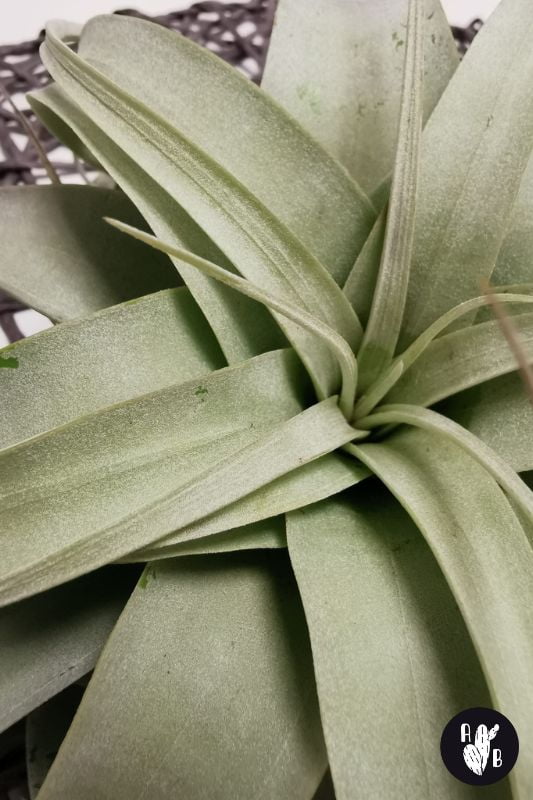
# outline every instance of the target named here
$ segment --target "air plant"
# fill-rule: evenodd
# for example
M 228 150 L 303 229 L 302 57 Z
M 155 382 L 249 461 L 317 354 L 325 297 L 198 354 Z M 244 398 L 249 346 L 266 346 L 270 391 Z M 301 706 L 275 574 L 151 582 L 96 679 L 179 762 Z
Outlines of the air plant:
M 28 759 L 32 793 L 41 800 L 312 799 L 329 765 L 337 799 L 468 798 L 478 795 L 447 772 L 438 754 L 441 731 L 462 708 L 493 705 L 510 718 L 522 746 L 516 766 L 494 797 L 530 799 L 533 792 L 533 496 L 521 474 L 533 469 L 533 413 L 510 350 L 479 283 L 491 279 L 491 301 L 505 306 L 528 361 L 533 355 L 532 271 L 533 13 L 530 0 L 503 0 L 460 64 L 439 0 L 281 0 L 261 90 L 204 49 L 154 24 L 118 16 L 95 17 L 81 30 L 67 23 L 50 23 L 41 56 L 55 83 L 29 97 L 35 112 L 68 146 L 115 185 L 17 187 L 0 191 L 2 237 L 1 286 L 62 324 L 0 352 L 1 422 L 0 702 L 4 727 L 28 714 Z M 51 769 L 42 755 L 68 726 L 60 693 L 97 665 Z

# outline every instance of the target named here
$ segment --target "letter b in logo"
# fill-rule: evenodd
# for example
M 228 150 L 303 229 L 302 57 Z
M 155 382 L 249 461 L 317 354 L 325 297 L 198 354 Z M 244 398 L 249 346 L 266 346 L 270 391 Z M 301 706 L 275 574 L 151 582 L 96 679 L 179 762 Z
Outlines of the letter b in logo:
M 471 785 L 487 785 L 497 782 L 506 776 L 513 767 L 518 756 L 519 745 L 517 735 L 513 725 L 504 715 L 492 709 L 482 708 L 473 708 L 461 712 L 446 725 L 441 740 L 441 753 L 445 766 L 458 780 Z

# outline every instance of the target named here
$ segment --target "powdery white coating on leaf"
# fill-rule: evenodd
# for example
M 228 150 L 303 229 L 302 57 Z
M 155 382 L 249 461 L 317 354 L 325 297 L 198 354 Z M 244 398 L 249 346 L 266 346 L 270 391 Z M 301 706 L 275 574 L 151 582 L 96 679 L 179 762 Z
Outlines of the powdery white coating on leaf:
M 314 0 L 308 3 L 280 0 L 262 83 L 263 88 L 277 99 L 334 155 L 340 160 L 367 192 L 372 193 L 392 169 L 396 146 L 405 45 L 405 29 L 408 3 L 404 0 Z M 426 29 L 424 42 L 426 65 L 424 104 L 424 118 L 428 118 L 459 63 L 459 57 L 439 0 L 427 0 L 424 4 Z

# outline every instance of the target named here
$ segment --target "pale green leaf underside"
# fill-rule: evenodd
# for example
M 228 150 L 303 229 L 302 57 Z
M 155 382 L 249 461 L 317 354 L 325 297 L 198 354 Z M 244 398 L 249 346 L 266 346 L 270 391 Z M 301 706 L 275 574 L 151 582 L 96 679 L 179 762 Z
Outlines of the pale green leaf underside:
M 37 597 L 27 599 L 17 604 L 0 609 L 0 730 L 4 730 L 92 669 L 133 587 L 136 574 L 123 567 L 111 567 L 49 591 Z
M 229 262 L 173 198 L 165 191 L 125 153 L 119 148 L 114 140 L 101 132 L 91 119 L 54 84 L 29 96 L 30 104 L 47 125 L 51 113 L 60 117 L 84 142 L 139 209 L 154 231 L 176 244 L 227 266 Z M 234 292 L 209 280 L 194 270 L 183 267 L 182 273 L 194 297 L 202 309 L 221 346 L 228 363 L 236 363 L 262 352 L 282 346 L 286 341 L 267 311 L 244 298 L 236 298 Z
M 352 264 L 368 233 L 374 217 L 369 201 L 338 163 L 321 148 L 276 102 L 216 56 L 172 32 L 136 19 L 113 16 L 100 16 L 92 19 L 83 29 L 80 44 L 80 54 L 118 84 L 178 128 L 244 185 L 301 240 L 305 247 L 341 282 Z M 202 98 L 201 113 L 198 113 L 198 97 Z
M 408 297 L 400 346 L 404 347 L 441 314 L 456 304 L 479 293 L 479 280 L 491 274 L 504 238 L 515 198 L 533 145 L 533 98 L 530 89 L 533 78 L 533 56 L 530 45 L 533 24 L 529 0 L 503 0 L 483 28 L 452 78 L 424 131 L 414 251 Z M 503 163 L 505 168 L 495 170 L 494 165 Z
M 152 566 L 135 591 L 107 645 L 69 733 L 39 796 L 39 800 L 92 800 L 96 797 L 111 797 L 115 800 L 142 800 L 155 795 L 160 800 L 225 800 L 229 797 L 241 798 L 310 800 L 327 767 L 305 622 L 297 590 L 284 554 L 240 555 L 177 559 Z M 110 759 L 109 741 L 114 743 Z
M 499 324 L 496 319 L 442 336 L 431 343 L 386 396 L 386 403 L 406 403 L 427 406 L 465 389 L 518 369 L 515 358 L 499 328 Z M 533 313 L 514 316 L 513 320 L 528 358 L 533 356 Z
M 0 357 L 15 357 L 19 363 L 17 369 L 0 369 L 0 393 L 3 403 L 0 419 L 0 447 L 6 447 L 110 405 L 178 383 L 193 379 L 224 366 L 224 359 L 215 339 L 199 309 L 186 288 L 179 288 L 158 293 L 102 311 L 91 317 L 62 324 L 42 333 L 11 345 L 0 351 Z
M 516 790 L 516 798 L 529 798 L 533 790 L 533 715 L 530 700 L 533 696 L 531 665 L 533 661 L 533 551 L 510 505 L 492 477 L 469 456 L 443 437 L 421 430 L 411 430 L 394 434 L 386 443 L 363 445 L 352 449 L 388 486 L 415 521 L 430 545 L 456 598 L 478 652 L 495 705 L 513 721 L 521 741 L 520 758 L 511 774 L 511 781 Z
M 135 242 L 126 243 L 102 221 L 103 216 L 114 214 L 134 224 L 142 224 L 142 219 L 122 192 L 86 186 L 35 186 L 4 188 L 0 190 L 0 238 L 2 242 L 2 257 L 0 263 L 0 287 L 55 320 L 72 319 L 123 301 L 176 285 L 178 281 L 168 260 L 158 254 L 148 252 Z
M 279 0 L 262 86 L 292 114 L 334 155 L 340 160 L 367 192 L 373 192 L 392 169 L 397 133 L 405 42 L 406 0 L 380 0 L 379 5 L 365 0 L 315 0 L 311 3 L 302 3 L 298 0 Z M 424 100 L 424 116 L 428 118 L 460 60 L 439 0 L 425 0 L 426 22 L 425 45 L 426 74 Z
M 460 783 L 443 768 L 436 736 L 455 714 L 467 707 L 492 705 L 473 647 L 456 604 L 429 548 L 411 520 L 385 489 L 374 483 L 371 492 L 362 487 L 288 516 L 287 529 L 288 544 L 309 627 L 322 720 L 338 800 L 397 798 L 399 779 L 413 800 L 457 800 L 478 797 L 509 798 L 506 784 L 478 789 Z

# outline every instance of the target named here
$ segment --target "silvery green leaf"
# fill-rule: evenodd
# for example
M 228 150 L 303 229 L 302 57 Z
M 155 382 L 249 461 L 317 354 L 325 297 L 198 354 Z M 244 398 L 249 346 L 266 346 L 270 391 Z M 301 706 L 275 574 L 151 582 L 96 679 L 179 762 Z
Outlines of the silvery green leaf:
M 386 396 L 386 403 L 407 403 L 428 406 L 451 395 L 517 369 L 516 360 L 500 330 L 498 322 L 493 320 L 447 334 L 435 339 L 424 351 L 410 368 L 406 370 L 398 382 Z M 513 320 L 528 357 L 533 357 L 533 313 L 513 316 Z
M 262 86 L 292 114 L 334 155 L 341 161 L 367 192 L 373 192 L 392 169 L 396 144 L 401 90 L 401 79 L 406 37 L 407 0 L 315 0 L 311 3 L 303 3 L 298 0 L 279 0 Z M 439 0 L 425 0 L 426 31 L 425 35 L 426 69 L 424 104 L 425 119 L 429 116 L 458 64 L 458 54 Z
M 367 418 L 358 421 L 358 425 L 363 429 L 372 429 L 387 425 L 406 424 L 443 436 L 451 440 L 482 466 L 495 480 L 524 515 L 533 529 L 533 494 L 516 473 L 497 453 L 474 435 L 457 423 L 434 411 L 413 405 L 381 405 L 378 410 Z
M 30 187 L 5 187 L 0 190 L 0 237 L 2 241 L 2 257 L 0 263 L 0 287 L 55 320 L 71 319 L 138 296 L 176 285 L 178 281 L 170 263 L 158 254 L 149 254 L 136 243 L 125 243 L 101 218 L 111 213 L 140 226 L 144 222 L 128 199 L 120 192 L 86 186 L 34 186 Z
M 136 19 L 118 16 L 99 16 L 89 21 L 82 31 L 79 47 L 80 56 L 167 120 L 229 172 L 302 241 L 305 246 L 340 282 L 350 268 L 372 225 L 374 212 L 366 196 L 335 159 L 330 156 L 271 98 L 209 51 L 162 27 Z
M 351 800 L 359 796 L 371 800 L 398 797 L 398 780 L 413 799 L 465 800 L 479 797 L 477 789 L 458 782 L 443 768 L 437 738 L 451 717 L 465 708 L 492 704 L 471 640 L 443 575 L 424 539 L 401 507 L 384 488 L 374 483 L 371 492 L 367 486 L 288 515 L 287 528 L 289 551 L 302 599 L 310 635 L 324 733 L 338 800 Z M 498 783 L 493 794 L 487 786 L 482 790 L 494 799 L 509 798 L 507 784 Z
M 196 539 L 208 543 L 214 550 L 222 540 L 221 533 L 233 529 L 314 503 L 327 497 L 332 496 L 368 477 L 370 473 L 363 465 L 340 452 L 328 454 L 272 482 L 220 511 L 201 520 L 162 539 L 153 545 L 127 556 L 124 561 L 145 561 L 174 555 L 175 551 L 179 553 L 183 547 L 192 547 Z
M 506 233 L 508 223 L 533 144 L 533 97 L 530 88 L 533 78 L 533 57 L 530 46 L 533 25 L 530 0 L 502 0 L 473 43 L 455 73 L 424 130 L 414 251 L 404 324 L 400 346 L 405 346 L 439 316 L 454 305 L 479 293 L 479 279 L 490 276 Z
M 228 266 L 229 262 L 175 200 L 165 191 L 125 153 L 117 145 L 113 138 L 106 136 L 80 108 L 54 84 L 29 96 L 30 103 L 46 124 L 51 113 L 62 120 L 89 147 L 109 173 L 121 186 L 155 231 L 177 244 Z M 242 298 L 235 298 L 234 293 L 197 273 L 184 267 L 181 272 L 186 276 L 188 286 L 207 318 L 229 363 L 236 363 L 262 352 L 282 346 L 286 341 L 266 310 Z
M 241 273 L 267 291 L 284 295 L 287 300 L 320 318 L 341 334 L 354 347 L 362 333 L 355 313 L 329 273 L 276 216 L 223 166 L 187 136 L 187 132 L 175 125 L 122 86 L 122 79 L 117 83 L 72 51 L 61 39 L 68 36 L 68 26 L 56 23 L 49 26 L 42 54 L 45 64 L 64 91 L 75 92 L 75 100 L 106 135 L 110 136 L 170 195 L 177 197 L 185 210 L 218 246 Z M 324 356 L 318 346 L 313 371 L 327 396 L 338 391 L 335 374 L 327 374 Z M 298 332 L 290 327 L 291 341 L 298 341 Z M 187 283 L 187 272 L 181 273 Z
M 332 398 L 300 413 L 301 370 L 289 352 L 269 353 L 237 367 L 220 370 L 203 378 L 123 403 L 81 419 L 2 452 L 0 458 L 2 501 L 2 562 L 0 568 L 0 601 L 4 604 L 64 581 L 135 551 L 234 502 L 287 473 L 349 442 L 355 436 Z
M 448 399 L 439 407 L 440 411 L 466 428 L 496 451 L 517 473 L 533 469 L 533 412 L 529 398 L 525 390 L 521 377 L 516 373 L 503 376 L 483 383 L 459 393 Z
M 119 621 L 87 689 L 74 722 L 40 792 L 39 800 L 93 800 L 97 797 L 111 797 L 115 800 L 140 800 L 152 793 L 160 800 L 182 797 L 188 800 L 248 800 L 252 798 L 310 800 L 327 766 L 320 724 L 309 643 L 298 593 L 284 553 L 181 558 L 149 566 Z
M 413 429 L 397 433 L 382 443 L 353 446 L 353 452 L 381 478 L 416 522 L 439 562 L 462 613 L 473 640 L 495 704 L 509 717 L 520 732 L 521 756 L 510 776 L 514 797 L 518 800 L 530 798 L 533 787 L 533 711 L 531 704 L 533 689 L 530 665 L 533 661 L 533 550 L 509 503 L 491 476 L 456 444 L 427 431 Z
M 362 343 L 357 355 L 359 368 L 359 387 L 364 392 L 392 362 L 400 333 L 407 293 L 415 227 L 415 220 L 422 126 L 423 99 L 422 95 L 424 60 L 423 40 L 425 8 L 422 0 L 410 0 L 406 34 L 404 70 L 397 146 L 389 201 L 387 211 L 387 221 L 379 271 L 377 277 L 371 308 Z
M 283 296 L 266 291 L 258 285 L 193 254 L 188 251 L 176 248 L 147 233 L 114 219 L 106 219 L 110 224 L 127 234 L 170 256 L 179 262 L 183 262 L 212 278 L 269 308 L 294 340 L 297 351 L 308 368 L 318 395 L 322 400 L 337 390 L 336 372 L 340 377 L 339 406 L 348 420 L 351 416 L 357 385 L 358 368 L 353 351 L 344 337 L 320 318 L 286 300 Z
M 532 274 L 531 253 L 533 241 L 533 223 L 532 219 L 533 205 L 533 159 L 530 158 L 511 214 L 506 235 L 499 253 L 492 280 L 495 285 L 502 284 L 511 284 L 531 282 Z
M 84 319 L 68 322 L 0 350 L 0 358 L 16 358 L 17 369 L 0 369 L 0 392 L 4 402 L 0 418 L 0 447 L 6 447 L 105 407 L 174 384 L 201 377 L 207 373 L 224 366 L 224 358 L 210 329 L 187 289 L 179 288 L 161 292 L 110 308 Z
M 0 610 L 0 729 L 4 730 L 92 669 L 134 585 L 137 572 L 124 567 L 109 567 L 97 572 Z

